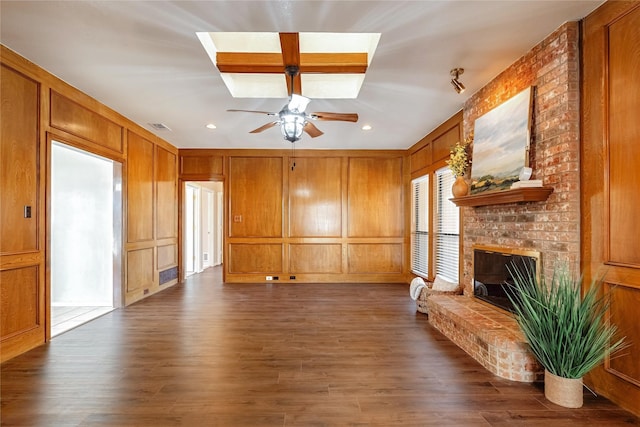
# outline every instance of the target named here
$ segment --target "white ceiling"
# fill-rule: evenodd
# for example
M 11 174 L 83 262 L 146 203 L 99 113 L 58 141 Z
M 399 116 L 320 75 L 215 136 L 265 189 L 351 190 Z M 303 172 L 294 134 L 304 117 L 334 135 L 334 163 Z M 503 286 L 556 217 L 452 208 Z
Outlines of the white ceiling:
M 230 109 L 279 111 L 287 99 L 233 99 L 196 36 L 201 31 L 345 32 L 381 32 L 381 38 L 357 100 L 313 100 L 307 111 L 357 112 L 361 118 L 357 124 L 345 122 L 315 122 L 325 134 L 312 140 L 307 134 L 295 147 L 300 149 L 407 149 L 462 107 L 465 100 L 566 21 L 579 20 L 600 5 L 602 1 L 291 1 L 12 1 L 2 0 L 0 4 L 1 26 L 1 43 L 180 148 L 290 148 L 276 127 L 256 135 L 247 132 L 268 122 L 270 117 L 257 114 L 226 112 Z M 459 96 L 450 85 L 449 70 L 461 66 L 466 70 L 460 79 L 468 90 Z M 153 131 L 147 123 L 164 123 L 172 131 Z M 210 122 L 217 124 L 215 131 L 204 127 Z M 361 131 L 363 124 L 371 124 L 373 130 Z

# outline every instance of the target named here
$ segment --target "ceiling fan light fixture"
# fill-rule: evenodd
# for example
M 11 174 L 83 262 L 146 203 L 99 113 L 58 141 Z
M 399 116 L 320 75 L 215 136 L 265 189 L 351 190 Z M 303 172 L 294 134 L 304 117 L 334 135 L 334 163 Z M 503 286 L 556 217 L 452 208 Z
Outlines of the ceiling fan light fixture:
M 296 142 L 301 138 L 304 128 L 306 121 L 303 114 L 287 113 L 289 114 L 281 114 L 281 131 L 284 139 L 292 143 Z
M 464 73 L 464 69 L 462 68 L 455 68 L 450 71 L 450 75 L 454 78 L 451 81 L 451 83 L 454 88 L 458 94 L 459 94 L 463 93 L 466 89 L 466 88 L 463 83 L 459 81 L 459 76 Z
M 295 113 L 303 113 L 310 101 L 310 99 L 306 97 L 293 93 L 290 97 L 290 101 L 288 105 L 289 110 Z

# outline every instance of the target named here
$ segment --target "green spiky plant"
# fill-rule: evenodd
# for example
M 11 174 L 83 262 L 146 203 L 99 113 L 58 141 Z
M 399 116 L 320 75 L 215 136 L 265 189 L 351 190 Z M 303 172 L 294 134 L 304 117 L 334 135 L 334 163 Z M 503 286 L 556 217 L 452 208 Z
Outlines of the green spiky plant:
M 618 332 L 616 326 L 608 323 L 606 315 L 610 302 L 608 295 L 599 293 L 601 282 L 595 280 L 582 298 L 581 294 L 582 279 L 573 277 L 565 266 L 555 269 L 550 283 L 547 283 L 542 274 L 537 277 L 534 267 L 525 263 L 520 267 L 513 263 L 508 268 L 515 284 L 506 287 L 508 296 L 514 307 L 516 319 L 537 359 L 546 370 L 559 377 L 576 379 L 580 378 L 604 361 L 605 357 L 624 348 L 624 338 L 617 338 Z

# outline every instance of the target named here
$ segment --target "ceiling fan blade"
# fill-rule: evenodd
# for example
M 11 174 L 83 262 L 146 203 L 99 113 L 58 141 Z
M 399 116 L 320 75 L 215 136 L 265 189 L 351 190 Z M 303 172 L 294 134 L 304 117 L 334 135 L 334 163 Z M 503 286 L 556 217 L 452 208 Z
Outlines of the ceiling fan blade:
M 263 111 L 250 110 L 234 109 L 229 109 L 225 111 L 232 112 L 244 112 L 257 113 L 275 116 L 278 113 Z
M 249 132 L 250 133 L 258 133 L 268 129 L 275 126 L 275 125 L 279 124 L 279 121 L 275 121 L 266 124 L 260 127 Z
M 310 122 L 306 122 L 306 123 L 303 129 L 305 132 L 313 138 L 323 135 L 323 132 L 318 129 L 314 124 Z
M 315 112 L 310 114 L 310 117 L 316 120 L 335 121 L 341 121 L 358 122 L 358 113 L 343 113 L 321 112 Z

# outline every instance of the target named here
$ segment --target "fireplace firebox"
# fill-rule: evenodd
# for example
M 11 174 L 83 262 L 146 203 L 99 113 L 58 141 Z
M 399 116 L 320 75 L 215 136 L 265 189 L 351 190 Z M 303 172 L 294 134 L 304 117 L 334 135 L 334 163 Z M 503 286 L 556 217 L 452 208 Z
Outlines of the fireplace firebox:
M 535 275 L 540 273 L 540 253 L 536 251 L 483 246 L 473 246 L 473 273 L 474 297 L 484 302 L 512 313 L 513 307 L 507 296 L 505 285 L 514 283 L 507 267 L 513 264 L 521 267 L 525 264 L 530 265 L 534 270 Z

